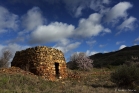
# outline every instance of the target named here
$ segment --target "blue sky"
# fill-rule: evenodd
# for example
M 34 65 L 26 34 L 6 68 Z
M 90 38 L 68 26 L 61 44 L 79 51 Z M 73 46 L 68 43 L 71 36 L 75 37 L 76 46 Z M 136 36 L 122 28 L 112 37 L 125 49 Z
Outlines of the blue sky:
M 18 51 L 31 47 L 38 46 L 38 45 L 51 47 L 59 49 L 63 51 L 67 60 L 73 52 L 85 52 L 88 56 L 99 52 L 103 53 L 118 50 L 128 46 L 139 45 L 139 23 L 138 18 L 139 20 L 139 14 L 138 10 L 139 6 L 139 0 L 0 0 L 0 51 L 7 49 L 11 50 L 13 54 Z

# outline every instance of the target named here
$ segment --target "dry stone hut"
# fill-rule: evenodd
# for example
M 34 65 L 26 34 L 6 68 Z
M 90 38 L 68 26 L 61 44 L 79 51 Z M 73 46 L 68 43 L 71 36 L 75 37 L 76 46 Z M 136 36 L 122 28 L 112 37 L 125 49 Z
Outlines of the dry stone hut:
M 24 70 L 27 70 L 37 75 L 41 76 L 46 79 L 50 80 L 54 80 L 58 78 L 62 79 L 67 77 L 66 64 L 65 60 L 64 55 L 60 50 L 52 48 L 49 48 L 45 46 L 36 46 L 38 47 L 31 48 L 25 49 L 27 50 L 18 51 L 16 52 L 14 57 L 11 63 L 11 66 L 14 66 L 19 67 Z

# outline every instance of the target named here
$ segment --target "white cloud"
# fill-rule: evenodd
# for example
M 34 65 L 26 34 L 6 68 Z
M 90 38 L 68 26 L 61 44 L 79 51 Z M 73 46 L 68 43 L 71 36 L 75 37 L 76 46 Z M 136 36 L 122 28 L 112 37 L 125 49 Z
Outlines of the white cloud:
M 9 62 L 11 62 L 16 52 L 16 51 L 20 51 L 24 49 L 31 47 L 29 46 L 22 46 L 15 43 L 11 44 L 5 45 L 0 45 L 0 52 L 1 50 L 0 54 L 0 58 L 2 55 L 2 51 L 7 50 L 9 50 L 11 52 L 12 56 L 12 57 Z
M 66 53 L 73 50 L 78 47 L 81 43 L 79 42 L 71 43 L 70 40 L 66 39 L 64 39 L 59 42 L 54 46 L 53 47 L 60 50 L 64 53 Z
M 3 51 L 8 50 L 11 52 L 12 56 L 9 61 L 10 63 L 12 61 L 14 56 L 16 52 L 16 51 L 20 51 L 24 49 L 31 47 L 29 46 L 22 46 L 15 43 L 11 44 L 5 45 L 0 45 L 0 52 L 1 50 L 0 55 L 1 58 Z
M 2 51 L 5 46 L 4 45 L 0 45 L 0 49 L 1 53 L 0 51 L 0 58 L 2 55 Z
M 134 25 L 137 20 L 136 18 L 131 16 L 131 18 L 130 16 L 127 20 L 126 18 L 125 21 L 119 26 L 118 27 L 119 30 L 133 30 L 135 28 Z
M 18 24 L 19 20 L 18 22 L 18 16 L 12 13 L 11 13 L 5 8 L 1 6 L 0 7 L 0 33 L 3 33 L 7 31 L 6 29 L 8 29 L 17 30 L 18 28 Z
M 69 0 L 62 0 L 64 3 L 66 8 L 69 12 L 71 14 L 76 17 L 78 17 L 82 15 L 82 11 L 86 6 L 87 8 L 87 6 L 91 0 L 86 0 L 88 1 L 82 0 L 71 0 L 73 1 Z
M 104 29 L 105 29 L 100 23 L 102 17 L 103 16 L 97 13 L 93 13 L 95 14 L 91 14 L 88 19 L 81 19 L 79 22 L 79 24 L 75 31 L 76 35 L 80 37 L 87 37 L 96 36 L 101 32 L 104 30 L 106 32 Z
M 108 53 L 110 51 L 103 51 L 103 53 Z
M 116 44 L 117 45 L 124 43 L 126 41 L 117 41 Z
M 7 44 L 9 45 L 3 47 L 3 49 L 7 49 L 10 50 L 13 55 L 14 55 L 16 51 L 18 51 L 31 47 L 29 46 L 22 46 L 15 43 L 11 44 Z
M 74 42 L 76 43 L 72 43 L 68 45 L 67 46 L 67 51 L 65 52 L 67 52 L 76 48 L 82 43 L 79 42 Z
M 99 53 L 99 52 L 87 50 L 86 53 L 87 56 L 89 56 Z
M 102 2 L 105 4 L 109 4 L 110 2 L 110 0 L 103 0 Z
M 70 42 L 70 40 L 66 39 L 62 39 L 61 41 L 60 39 L 60 43 L 59 41 L 57 45 L 62 46 L 60 45 L 64 46 L 68 45 Z
M 107 33 L 111 33 L 111 30 L 108 28 L 106 28 L 102 31 L 104 32 L 100 35 L 103 36 Z
M 70 13 L 71 14 L 75 16 L 76 17 L 78 17 L 82 15 L 83 14 L 82 11 L 84 9 L 89 8 L 95 11 L 104 10 L 105 9 L 105 5 L 109 4 L 110 2 L 110 0 L 61 0 L 64 2 L 67 9 Z
M 7 32 L 8 31 L 3 28 L 0 28 L 0 34 Z
M 127 11 L 129 9 L 132 7 L 132 4 L 128 2 L 121 2 L 119 3 L 109 10 L 106 14 L 106 16 L 105 21 L 109 23 L 109 22 L 113 22 L 114 24 L 118 22 L 120 18 L 126 18 L 128 16 Z
M 20 42 L 20 43 L 24 41 L 25 38 L 23 37 L 17 37 L 14 39 L 12 39 L 5 41 L 7 44 L 11 43 L 15 43 Z
M 61 40 L 65 38 L 67 38 L 72 35 L 73 31 L 74 31 L 74 27 L 73 25 L 69 25 L 65 23 L 59 22 L 55 22 L 53 23 L 52 23 L 48 25 L 39 26 L 36 30 L 31 33 L 31 38 L 30 43 L 35 44 L 41 43 L 52 42 L 56 42 Z
M 134 45 L 139 45 L 135 43 Z
M 96 40 L 91 40 L 93 41 L 86 41 L 86 43 L 90 46 L 91 46 L 96 43 Z
M 119 47 L 119 51 L 120 50 L 126 47 L 126 45 L 122 45 Z
M 102 3 L 101 5 L 102 1 L 98 0 L 92 0 L 90 4 L 90 8 L 96 11 L 100 10 L 101 7 L 102 9 Z
M 135 39 L 134 42 L 135 43 L 139 42 L 139 37 Z
M 83 38 L 88 37 L 95 36 L 99 35 L 100 32 L 106 33 L 110 33 L 111 31 L 110 29 L 106 28 L 105 28 L 100 24 L 102 16 L 103 15 L 97 14 L 99 13 L 94 13 L 89 16 L 89 18 L 85 19 L 82 18 L 79 22 L 79 24 L 77 28 L 75 29 L 76 28 L 72 25 L 67 24 L 65 23 L 59 22 L 55 22 L 51 23 L 48 25 L 44 25 L 38 26 L 38 28 L 33 31 L 30 36 L 31 40 L 30 38 L 30 43 L 32 44 L 36 44 L 50 42 L 55 42 L 59 41 L 63 39 L 66 39 L 70 37 L 82 38 L 83 36 Z
M 78 17 L 82 15 L 82 10 L 85 8 L 81 6 L 79 7 L 78 7 L 75 13 L 75 17 Z
M 106 29 L 105 27 L 104 32 L 108 33 L 111 33 L 111 30 L 107 28 Z
M 107 44 L 103 45 L 102 44 L 98 46 L 101 48 L 102 48 L 106 46 L 106 45 Z
M 27 14 L 22 17 L 22 24 L 24 28 L 28 31 L 29 29 L 29 31 L 33 30 L 38 27 L 38 26 L 43 25 L 45 19 L 43 17 L 39 8 L 38 7 L 34 7 L 28 11 Z
M 60 3 L 64 4 L 65 7 L 72 16 L 77 17 L 81 16 L 82 14 L 82 10 L 86 8 L 90 8 L 94 10 L 95 10 L 99 9 L 104 8 L 105 5 L 110 3 L 110 0 L 38 0 L 40 1 L 36 0 L 17 0 L 11 1 L 9 0 L 10 3 L 19 3 L 26 4 L 34 6 L 36 6 L 40 7 L 45 6 L 49 4 L 53 5 L 55 6 L 60 4 Z M 85 8 L 81 8 L 81 6 L 83 7 Z M 56 8 L 58 7 L 53 7 Z M 91 8 L 94 7 L 96 8 Z
M 95 11 L 100 11 L 105 10 L 105 5 L 110 3 L 110 0 L 91 0 L 90 4 L 90 8 L 94 10 Z

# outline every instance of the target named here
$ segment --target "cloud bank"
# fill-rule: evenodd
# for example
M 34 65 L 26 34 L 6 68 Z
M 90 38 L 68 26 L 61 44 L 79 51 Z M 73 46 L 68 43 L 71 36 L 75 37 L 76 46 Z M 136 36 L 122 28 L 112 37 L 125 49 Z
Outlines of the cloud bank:
M 67 39 L 63 39 L 55 45 L 53 47 L 60 50 L 64 53 L 66 53 L 73 50 L 78 47 L 80 47 L 78 46 L 82 43 L 78 42 L 74 42 L 74 43 Z
M 119 47 L 119 51 L 120 50 L 126 47 L 126 45 L 122 45 Z
M 0 33 L 3 33 L 7 31 L 7 29 L 10 29 L 16 31 L 18 28 L 18 24 L 19 20 L 18 19 L 18 15 L 14 14 L 10 12 L 5 8 L 1 6 L 0 7 Z
M 73 25 L 69 25 L 65 23 L 59 22 L 55 22 L 53 23 L 52 23 L 48 25 L 44 25 L 40 26 L 35 30 L 31 33 L 31 39 L 30 43 L 32 44 L 36 43 L 40 43 L 53 42 L 59 41 L 65 38 L 68 38 L 71 34 L 72 36 L 73 30 L 74 32 L 74 27 Z
M 45 18 L 44 19 L 41 13 L 41 11 L 38 7 L 34 7 L 28 11 L 27 14 L 25 14 L 22 18 L 22 26 L 28 31 L 29 31 L 33 30 L 39 26 L 43 25 Z
M 138 20 L 136 18 L 131 16 L 132 17 L 130 17 L 127 19 L 119 26 L 118 27 L 119 30 L 133 30 L 135 27 L 135 22 Z
M 113 7 L 105 14 L 106 16 L 105 22 L 106 21 L 108 23 L 112 22 L 113 23 L 115 24 L 118 23 L 121 18 L 126 18 L 128 15 L 127 10 L 131 8 L 133 5 L 131 3 L 127 2 L 121 2 L 117 4 Z

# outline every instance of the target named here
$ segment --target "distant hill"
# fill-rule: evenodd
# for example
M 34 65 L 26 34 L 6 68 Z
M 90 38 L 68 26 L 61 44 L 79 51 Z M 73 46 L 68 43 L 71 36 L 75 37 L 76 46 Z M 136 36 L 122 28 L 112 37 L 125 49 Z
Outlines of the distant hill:
M 123 64 L 125 61 L 131 60 L 132 55 L 134 57 L 138 57 L 139 59 L 139 45 L 135 45 L 137 46 L 127 47 L 126 47 L 120 50 L 114 52 L 104 53 L 100 53 L 90 56 L 90 59 L 95 60 L 93 61 L 94 67 L 102 67 L 112 65 L 116 66 L 119 65 Z

